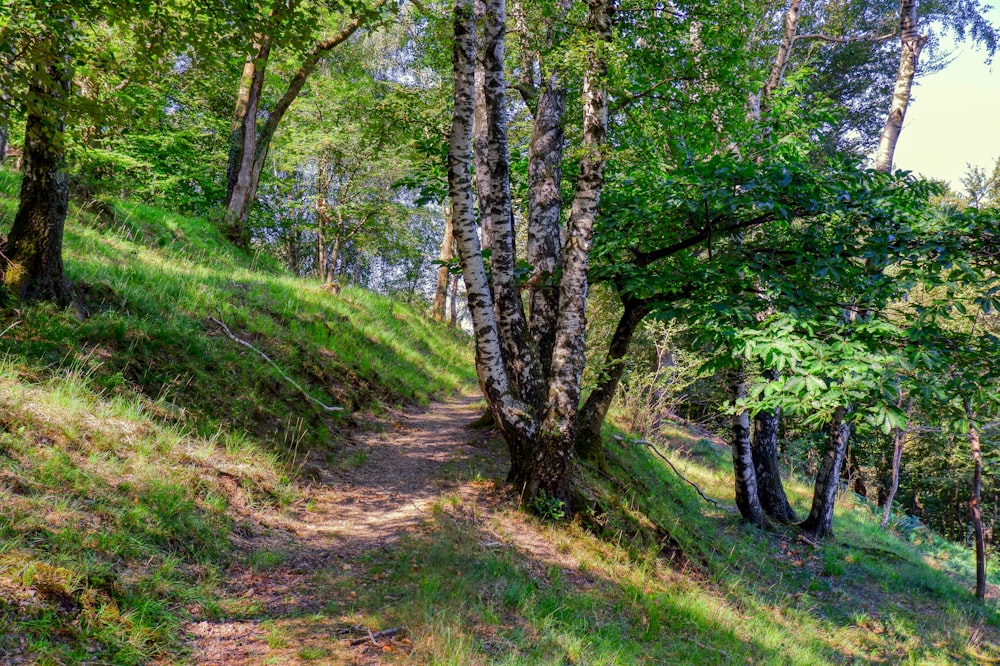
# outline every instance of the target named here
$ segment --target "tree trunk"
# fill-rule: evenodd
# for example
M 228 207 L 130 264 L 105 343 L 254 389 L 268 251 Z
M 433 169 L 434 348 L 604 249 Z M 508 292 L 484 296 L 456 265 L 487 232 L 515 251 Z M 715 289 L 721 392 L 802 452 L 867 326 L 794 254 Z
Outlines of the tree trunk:
M 867 498 L 867 489 L 857 457 L 856 447 L 849 444 L 845 459 L 845 463 L 842 469 L 842 479 L 846 485 L 852 489 L 857 495 Z
M 456 328 L 458 324 L 458 293 L 459 275 L 452 276 L 451 285 L 451 290 L 452 298 L 451 296 L 450 316 L 449 325 Z
M 507 128 L 506 82 L 504 74 L 505 0 L 486 0 L 483 21 L 484 42 L 482 51 L 483 91 L 485 106 L 485 158 L 477 160 L 477 169 L 483 160 L 487 166 L 487 192 L 480 191 L 481 222 L 492 234 L 492 266 L 493 286 L 501 346 L 510 378 L 520 400 L 535 410 L 541 410 L 545 393 L 536 350 L 528 328 L 520 293 L 515 282 L 515 238 L 511 200 Z M 477 136 L 477 154 L 482 149 Z
M 604 180 L 605 148 L 608 120 L 608 98 L 604 86 L 608 68 L 605 42 L 611 42 L 611 21 L 614 9 L 613 0 L 591 0 L 586 23 L 591 41 L 586 52 L 587 69 L 584 75 L 582 89 L 583 129 L 582 154 L 563 252 L 563 269 L 559 295 L 559 315 L 557 321 L 546 412 L 540 431 L 539 451 L 545 455 L 545 465 L 537 465 L 527 487 L 533 491 L 535 486 L 552 496 L 568 501 L 570 463 L 573 457 L 584 359 L 585 312 L 588 289 L 587 275 L 593 228 Z
M 982 456 L 979 432 L 975 422 L 976 415 L 972 412 L 968 398 L 963 398 L 964 407 L 969 423 L 969 438 L 974 467 L 972 483 L 972 493 L 969 503 L 971 517 L 973 522 L 976 557 L 976 580 L 975 597 L 981 601 L 985 599 L 986 591 L 986 553 L 983 522 L 980 503 L 981 497 Z
M 900 60 L 890 110 L 881 137 L 875 160 L 875 170 L 891 173 L 895 148 L 901 131 L 911 94 L 912 86 L 918 67 L 921 50 L 927 41 L 927 36 L 920 36 L 917 12 L 918 0 L 900 0 Z
M 732 430 L 731 448 L 733 461 L 736 503 L 742 517 L 760 528 L 766 527 L 768 522 L 759 499 L 755 467 L 752 455 L 749 413 L 745 409 L 741 409 L 732 416 L 731 426 Z M 735 404 L 747 398 L 744 368 L 740 367 L 729 371 L 729 382 L 730 396 Z
M 454 236 L 450 210 L 445 205 L 443 208 L 445 228 L 439 252 L 438 261 L 442 263 L 438 268 L 435 295 L 432 308 L 432 315 L 435 320 L 444 321 L 446 317 L 446 309 L 449 280 L 449 263 L 454 255 Z
M 6 157 L 8 145 L 8 128 L 6 123 L 0 124 L 0 165 L 3 164 Z
M 894 498 L 899 486 L 900 476 L 901 459 L 906 438 L 906 431 L 898 428 L 895 428 L 894 439 L 893 454 L 891 466 L 891 483 L 884 504 L 883 513 L 881 524 L 882 530 L 887 529 L 892 509 Z
M 471 147 L 474 106 L 474 13 L 469 0 L 457 0 L 455 13 L 453 122 L 449 142 L 449 188 L 452 201 L 454 230 L 462 264 L 476 344 L 477 373 L 495 419 L 507 443 L 511 458 L 511 480 L 521 492 L 522 501 L 531 507 L 538 496 L 569 502 L 574 439 L 583 361 L 584 308 L 587 290 L 586 274 L 592 229 L 603 180 L 603 147 L 607 121 L 606 95 L 602 87 L 607 68 L 605 50 L 593 42 L 585 48 L 587 64 L 583 88 L 583 152 L 564 253 L 560 300 L 551 382 L 545 388 L 530 334 L 510 345 L 518 354 L 511 364 L 504 357 L 499 336 L 520 335 L 511 324 L 525 321 L 519 302 L 503 293 L 513 283 L 513 240 L 509 196 L 508 170 L 505 140 L 506 120 L 503 103 L 503 0 L 490 0 L 485 12 L 484 84 L 490 163 L 490 195 L 483 208 L 498 227 L 494 229 L 493 267 L 500 321 L 494 309 L 472 208 Z M 606 0 L 594 0 L 586 21 L 595 41 L 609 39 L 611 7 Z M 539 405 L 522 402 L 520 395 L 531 395 L 533 388 L 526 377 L 545 390 L 544 420 L 539 423 Z
M 228 166 L 225 229 L 228 238 L 239 247 L 248 248 L 250 240 L 244 224 L 248 213 L 250 204 L 256 192 L 256 182 L 253 176 L 254 159 L 257 134 L 257 118 L 271 46 L 270 38 L 264 38 L 256 47 L 256 55 L 248 57 L 244 67 L 234 113 L 234 128 L 231 134 Z
M 771 96 L 781 83 L 796 35 L 800 12 L 801 0 L 790 0 L 784 19 L 784 30 L 769 77 L 762 90 L 760 96 L 758 112 L 753 114 L 759 119 L 760 114 L 765 112 L 769 106 Z
M 340 273 L 342 275 L 346 273 L 346 262 L 341 259 L 341 255 L 345 242 L 345 227 L 342 212 L 338 204 L 337 211 L 337 223 L 335 235 L 333 239 L 332 246 L 329 251 L 328 264 L 326 271 L 325 284 L 332 284 L 335 280 L 338 273 L 338 260 L 341 264 Z
M 780 409 L 759 411 L 754 417 L 754 431 L 751 452 L 757 484 L 757 493 L 762 507 L 767 515 L 774 520 L 785 523 L 793 523 L 797 519 L 784 490 L 778 460 L 778 441 L 780 417 Z M 764 373 L 768 381 L 776 381 L 777 373 L 771 369 Z
M 800 525 L 802 530 L 817 539 L 821 539 L 833 533 L 832 529 L 834 510 L 841 470 L 846 454 L 850 430 L 850 425 L 844 421 L 849 411 L 846 407 L 838 407 L 828 428 L 828 436 L 827 447 L 817 475 L 814 487 L 814 495 L 810 514 Z
M 604 363 L 599 383 L 591 392 L 579 414 L 575 447 L 577 455 L 583 460 L 594 463 L 602 469 L 605 465 L 603 443 L 601 435 L 602 426 L 615 395 L 625 368 L 625 361 L 630 343 L 639 325 L 651 309 L 647 301 L 626 298 L 623 302 L 624 309 L 611 340 Z
M 329 188 L 329 161 L 324 157 L 319 160 L 317 167 L 315 200 L 316 232 L 316 277 L 328 285 L 332 274 L 329 268 L 329 243 L 327 235 L 330 220 L 329 215 L 329 205 L 327 196 Z
M 477 63 L 474 75 L 474 83 L 473 150 L 474 171 L 476 190 L 476 200 L 478 205 L 481 246 L 484 251 L 492 252 L 493 244 L 493 236 L 492 223 L 487 206 L 490 195 L 490 174 L 488 150 L 485 87 L 485 73 L 481 63 Z M 478 24 L 486 12 L 484 0 L 476 0 L 475 5 Z
M 558 280 L 561 269 L 561 235 L 560 228 L 562 205 L 560 188 L 562 179 L 563 133 L 566 91 L 558 74 L 552 73 L 538 95 L 533 132 L 529 145 L 528 166 L 529 206 L 527 259 L 533 270 L 529 279 L 530 295 L 530 331 L 537 346 L 544 381 L 548 381 L 551 370 L 552 353 L 555 342 L 555 329 L 559 308 Z
M 324 55 L 336 46 L 348 39 L 374 12 L 385 4 L 385 0 L 377 0 L 371 11 L 365 11 L 353 18 L 336 34 L 315 44 L 305 56 L 302 63 L 288 84 L 285 92 L 270 111 L 259 133 L 256 132 L 256 114 L 263 90 L 264 71 L 271 46 L 271 37 L 264 37 L 255 64 L 246 62 L 237 100 L 236 113 L 237 120 L 241 117 L 241 107 L 247 110 L 243 113 L 241 150 L 238 161 L 234 157 L 232 139 L 229 166 L 238 165 L 236 174 L 228 174 L 227 181 L 230 191 L 227 195 L 226 227 L 229 237 L 238 245 L 245 248 L 249 246 L 250 239 L 245 225 L 251 204 L 255 197 L 272 138 L 281 121 Z M 241 106 L 245 82 L 251 69 L 253 73 L 249 95 L 245 107 Z
M 54 38 L 41 43 L 37 54 L 40 58 L 26 96 L 27 111 L 19 206 L 4 249 L 4 283 L 8 291 L 20 301 L 51 300 L 62 306 L 69 305 L 73 299 L 64 271 L 62 252 L 63 231 L 68 210 L 69 192 L 65 159 L 65 108 L 71 89 L 71 72 L 68 59 L 59 52 Z
M 463 270 L 469 309 L 473 322 L 477 374 L 482 389 L 507 444 L 512 466 L 511 474 L 521 475 L 527 452 L 537 435 L 537 420 L 513 395 L 502 356 L 492 296 L 484 264 L 473 205 L 471 168 L 472 156 L 472 128 L 474 111 L 475 23 L 471 0 L 456 0 L 454 19 L 453 59 L 454 81 L 453 119 L 449 139 L 448 170 L 449 192 L 452 203 L 452 217 L 456 243 Z

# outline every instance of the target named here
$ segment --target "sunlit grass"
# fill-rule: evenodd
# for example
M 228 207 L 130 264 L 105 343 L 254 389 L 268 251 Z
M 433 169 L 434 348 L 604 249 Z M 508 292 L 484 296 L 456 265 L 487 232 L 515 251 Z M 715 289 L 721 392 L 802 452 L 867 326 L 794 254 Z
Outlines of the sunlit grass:
M 192 618 L 216 616 L 226 606 L 218 591 L 224 570 L 237 558 L 232 539 L 251 510 L 288 506 L 303 496 L 295 474 L 313 452 L 335 460 L 347 427 L 357 427 L 354 411 L 375 412 L 400 402 L 421 402 L 472 386 L 473 376 L 467 338 L 427 321 L 419 308 L 350 288 L 334 299 L 312 282 L 287 276 L 271 261 L 232 249 L 210 223 L 139 204 L 117 203 L 102 218 L 73 207 L 67 226 L 65 254 L 68 275 L 90 313 L 84 321 L 45 304 L 7 310 L 0 319 L 0 350 L 0 660 L 21 654 L 32 663 L 178 663 L 181 625 Z M 17 177 L 0 169 L 0 229 L 7 230 L 16 208 Z M 226 336 L 213 317 L 272 359 L 274 364 Z M 262 553 L 250 563 L 264 568 L 274 563 Z M 344 412 L 326 412 L 317 403 L 344 407 Z M 319 658 L 306 650 L 301 659 Z

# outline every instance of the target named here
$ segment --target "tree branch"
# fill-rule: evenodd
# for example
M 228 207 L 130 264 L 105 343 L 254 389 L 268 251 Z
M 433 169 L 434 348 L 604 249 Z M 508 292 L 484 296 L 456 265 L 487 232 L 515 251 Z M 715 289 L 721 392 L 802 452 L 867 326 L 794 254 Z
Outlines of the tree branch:
M 248 342 L 234 335 L 227 325 L 222 321 L 213 317 L 208 318 L 222 328 L 228 337 L 239 344 L 244 346 L 252 350 L 261 356 L 273 366 L 281 375 L 285 379 L 296 388 L 309 400 L 326 411 L 331 412 L 344 411 L 344 407 L 332 406 L 327 405 L 313 397 L 300 385 L 286 373 L 282 369 L 281 367 L 266 354 Z

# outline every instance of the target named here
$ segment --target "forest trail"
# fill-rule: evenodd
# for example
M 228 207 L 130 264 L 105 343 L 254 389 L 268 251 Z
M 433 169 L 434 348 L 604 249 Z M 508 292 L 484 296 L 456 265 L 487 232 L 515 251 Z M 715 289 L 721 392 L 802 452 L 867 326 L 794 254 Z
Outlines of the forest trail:
M 190 665 L 223 666 L 302 663 L 294 649 L 283 656 L 272 636 L 274 622 L 318 613 L 329 602 L 331 588 L 322 582 L 342 572 L 350 572 L 358 555 L 384 548 L 420 526 L 428 516 L 435 501 L 458 486 L 447 478 L 448 465 L 467 463 L 476 457 L 482 463 L 482 436 L 465 428 L 481 414 L 478 397 L 460 396 L 419 409 L 394 413 L 383 432 L 364 432 L 352 438 L 345 461 L 338 468 L 324 465 L 309 469 L 316 480 L 305 493 L 305 498 L 290 509 L 251 516 L 265 527 L 245 536 L 240 548 L 257 555 L 253 566 L 236 566 L 224 573 L 226 596 L 234 602 L 222 612 L 226 619 L 205 619 L 185 626 Z M 345 627 L 328 626 L 328 640 L 348 637 Z M 342 658 L 311 660 L 307 663 L 344 663 Z M 324 631 L 319 626 L 309 632 Z

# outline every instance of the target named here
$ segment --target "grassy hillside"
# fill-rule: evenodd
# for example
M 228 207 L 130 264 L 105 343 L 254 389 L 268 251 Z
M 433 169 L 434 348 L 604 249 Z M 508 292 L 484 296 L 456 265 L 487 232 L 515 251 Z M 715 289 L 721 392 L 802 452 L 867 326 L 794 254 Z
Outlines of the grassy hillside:
M 409 663 L 472 664 L 977 664 L 1000 663 L 1000 620 L 996 605 L 996 576 L 991 576 L 991 598 L 986 605 L 976 603 L 970 590 L 975 577 L 970 553 L 921 531 L 908 540 L 883 533 L 872 510 L 845 496 L 837 510 L 836 535 L 820 546 L 801 541 L 792 527 L 763 533 L 740 522 L 734 510 L 728 449 L 684 431 L 666 432 L 665 449 L 684 475 L 721 504 L 708 504 L 642 444 L 610 448 L 610 473 L 589 479 L 607 511 L 597 517 L 597 525 L 558 525 L 525 518 L 510 501 L 488 510 L 490 491 L 479 497 L 451 496 L 440 503 L 431 528 L 396 551 L 373 555 L 363 579 L 365 595 L 339 605 L 335 611 L 367 627 L 417 627 Z M 811 488 L 793 481 L 790 494 L 800 515 L 807 514 Z M 533 533 L 549 547 L 536 549 L 524 535 Z
M 248 508 L 293 503 L 318 467 L 340 463 L 340 445 L 351 428 L 368 427 L 370 412 L 405 403 L 419 403 L 475 385 L 469 345 L 464 336 L 428 321 L 420 308 L 350 288 L 333 297 L 315 283 L 289 277 L 270 264 L 232 250 L 209 223 L 137 204 L 122 204 L 96 214 L 74 208 L 66 230 L 66 268 L 90 312 L 86 319 L 45 305 L 3 311 L 0 315 L 0 600 L 0 656 L 27 653 L 46 663 L 73 663 L 95 659 L 138 664 L 176 646 L 178 626 L 190 608 L 217 606 L 213 590 L 231 556 L 234 537 L 256 529 Z M 16 208 L 17 178 L 0 170 L 0 229 L 8 229 Z M 231 339 L 218 322 L 274 361 Z
M 798 539 L 793 529 L 762 532 L 741 524 L 732 508 L 731 469 L 724 447 L 679 429 L 665 432 L 662 448 L 688 478 L 719 503 L 707 503 L 642 444 L 611 445 L 609 473 L 584 472 L 601 509 L 591 520 L 561 525 L 520 514 L 503 484 L 503 446 L 494 440 L 475 463 L 445 469 L 460 489 L 441 496 L 422 529 L 394 547 L 368 552 L 349 567 L 334 565 L 311 572 L 313 592 L 329 600 L 322 607 L 278 617 L 226 594 L 223 584 L 232 565 L 248 567 L 263 579 L 279 563 L 274 552 L 244 546 L 270 527 L 261 518 L 302 502 L 321 469 L 365 463 L 348 457 L 343 438 L 353 429 L 378 427 L 377 413 L 395 404 L 427 401 L 474 385 L 469 343 L 403 303 L 348 288 L 337 298 L 228 247 L 208 223 L 131 203 L 99 214 L 74 211 L 67 235 L 68 270 L 91 311 L 85 320 L 43 305 L 2 311 L 0 324 L 0 663 L 184 663 L 183 625 L 192 620 L 234 617 L 268 626 L 266 663 L 555 664 L 676 664 L 997 663 L 1000 659 L 1000 623 L 993 586 L 986 606 L 973 602 L 970 553 L 916 531 L 903 538 L 881 533 L 871 509 L 845 496 L 840 503 L 835 537 L 818 547 Z M 357 646 L 337 639 L 358 629 L 406 628 L 393 638 Z M 0 230 L 13 216 L 15 179 L 0 171 Z M 799 514 L 806 513 L 810 488 L 794 481 L 789 489 Z M 231 339 L 219 322 L 274 361 Z

